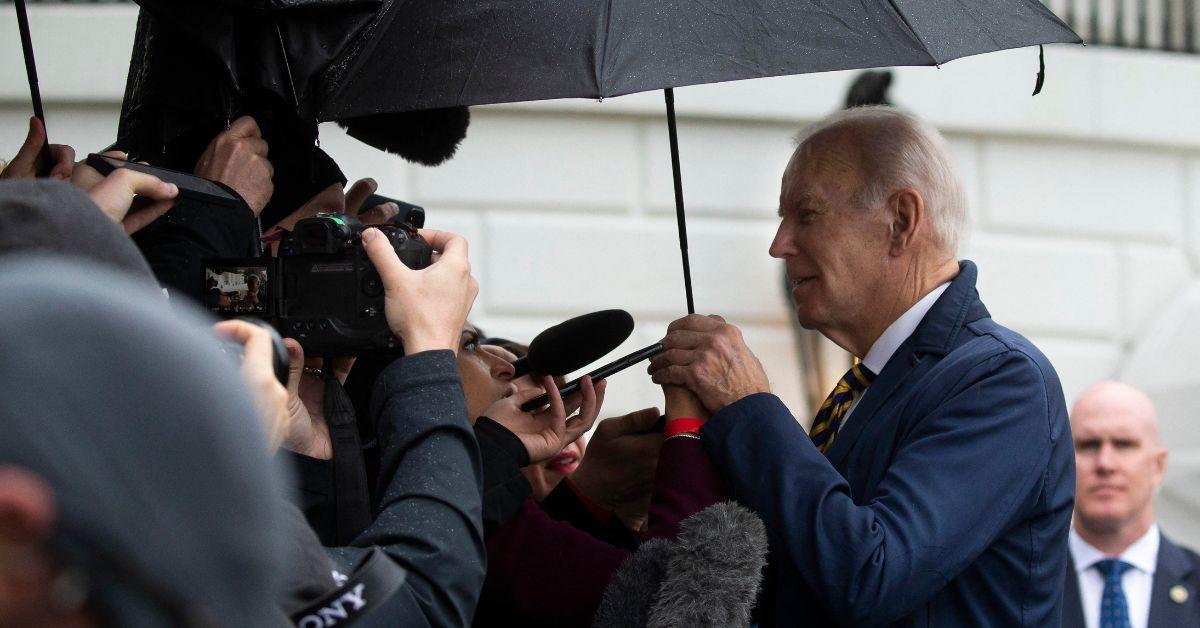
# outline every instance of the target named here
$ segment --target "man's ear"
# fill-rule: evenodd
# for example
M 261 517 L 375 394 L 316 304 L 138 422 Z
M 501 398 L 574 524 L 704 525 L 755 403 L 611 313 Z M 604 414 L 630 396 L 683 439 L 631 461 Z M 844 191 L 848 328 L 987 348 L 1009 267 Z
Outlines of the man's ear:
M 899 257 L 915 243 L 916 239 L 928 226 L 924 224 L 927 219 L 926 210 L 923 198 L 915 189 L 905 188 L 894 193 L 889 199 L 888 205 L 891 228 L 889 238 L 889 254 L 895 257 Z

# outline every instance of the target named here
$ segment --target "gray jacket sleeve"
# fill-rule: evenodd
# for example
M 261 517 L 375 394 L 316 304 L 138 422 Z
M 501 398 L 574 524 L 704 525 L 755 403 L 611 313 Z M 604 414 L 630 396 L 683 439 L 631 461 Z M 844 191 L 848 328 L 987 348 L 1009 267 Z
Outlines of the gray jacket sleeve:
M 332 559 L 350 569 L 378 545 L 408 572 L 404 585 L 393 597 L 357 625 L 420 626 L 470 626 L 484 579 L 485 563 L 481 502 L 482 476 L 480 457 L 467 412 L 454 354 L 446 350 L 425 352 L 403 357 L 386 368 L 377 381 L 371 404 L 381 455 L 374 523 L 355 540 L 352 547 L 329 549 Z

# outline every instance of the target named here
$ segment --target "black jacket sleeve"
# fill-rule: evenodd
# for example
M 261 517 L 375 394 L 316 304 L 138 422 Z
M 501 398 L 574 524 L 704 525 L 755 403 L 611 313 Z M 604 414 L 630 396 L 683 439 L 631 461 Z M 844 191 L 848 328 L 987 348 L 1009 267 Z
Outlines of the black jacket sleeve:
M 379 546 L 408 572 L 405 584 L 377 611 L 372 613 L 366 625 L 409 626 L 469 626 L 484 580 L 485 551 L 481 521 L 482 472 L 479 452 L 468 416 L 454 354 L 448 350 L 424 352 L 401 358 L 386 368 L 378 379 L 371 404 L 380 448 L 379 500 L 372 525 L 350 547 L 329 549 L 336 562 L 349 568 L 367 557 L 372 547 Z
M 485 536 L 489 536 L 496 529 L 517 514 L 522 504 L 532 494 L 531 486 L 521 473 L 521 468 L 530 464 L 528 452 L 518 438 L 506 428 L 488 417 L 478 417 L 474 427 L 480 450 L 483 467 L 483 519 Z
M 258 223 L 254 214 L 244 203 L 236 207 L 210 205 L 188 198 L 181 198 L 168 212 L 133 236 L 135 242 L 149 263 L 159 281 L 171 295 L 185 294 L 198 301 L 202 301 L 204 287 L 201 261 L 208 258 L 242 258 L 258 256 L 260 252 Z

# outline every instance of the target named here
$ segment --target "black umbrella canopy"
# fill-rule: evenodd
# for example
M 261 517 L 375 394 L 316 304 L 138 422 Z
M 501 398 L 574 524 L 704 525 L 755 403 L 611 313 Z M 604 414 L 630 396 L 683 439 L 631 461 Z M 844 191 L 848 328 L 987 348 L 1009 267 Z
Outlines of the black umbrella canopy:
M 411 0 L 386 6 L 371 40 L 334 64 L 318 114 L 323 119 L 340 119 L 382 112 L 558 98 L 600 98 L 696 84 L 837 70 L 910 65 L 934 65 L 974 54 L 1054 42 L 1080 42 L 1079 37 L 1037 0 L 879 0 L 833 3 L 822 0 L 714 0 L 557 2 L 544 0 Z

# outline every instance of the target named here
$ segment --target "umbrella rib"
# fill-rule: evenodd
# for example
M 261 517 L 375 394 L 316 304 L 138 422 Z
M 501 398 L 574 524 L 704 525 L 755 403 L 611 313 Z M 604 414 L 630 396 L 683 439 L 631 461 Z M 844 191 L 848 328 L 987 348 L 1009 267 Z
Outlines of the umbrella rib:
M 941 67 L 942 61 L 939 61 L 923 40 L 909 21 L 907 17 L 897 4 L 896 0 L 888 0 L 888 4 L 893 10 L 905 28 L 919 45 L 924 52 L 928 55 L 933 65 Z

